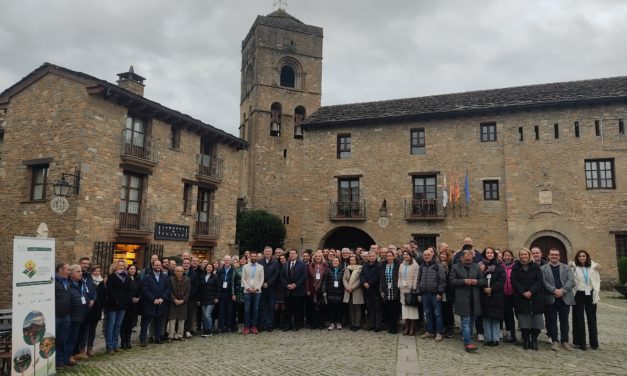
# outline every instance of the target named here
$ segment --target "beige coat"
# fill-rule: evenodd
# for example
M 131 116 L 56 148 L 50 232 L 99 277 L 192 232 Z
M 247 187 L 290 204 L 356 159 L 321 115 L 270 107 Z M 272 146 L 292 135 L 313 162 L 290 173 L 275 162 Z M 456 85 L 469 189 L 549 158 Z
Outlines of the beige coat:
M 257 264 L 254 275 L 252 271 L 251 264 L 247 262 L 242 268 L 242 272 L 241 281 L 242 289 L 244 293 L 249 293 L 246 289 L 253 287 L 256 289 L 256 293 L 261 293 L 262 286 L 264 282 L 264 269 L 262 265 L 258 263 Z
M 404 262 L 400 264 L 399 268 L 398 277 L 398 284 L 400 291 L 400 298 L 401 304 L 405 304 L 404 294 L 412 291 L 417 289 L 418 278 L 419 274 L 419 266 L 413 258 L 410 265 L 405 264 Z
M 345 268 L 343 279 L 343 284 L 345 289 L 351 288 L 353 289 L 352 296 L 352 304 L 357 305 L 364 304 L 364 300 L 363 289 L 360 283 L 361 266 L 357 266 L 359 267 L 351 274 L 349 268 Z M 343 302 L 348 304 L 351 294 L 345 290 L 344 295 Z

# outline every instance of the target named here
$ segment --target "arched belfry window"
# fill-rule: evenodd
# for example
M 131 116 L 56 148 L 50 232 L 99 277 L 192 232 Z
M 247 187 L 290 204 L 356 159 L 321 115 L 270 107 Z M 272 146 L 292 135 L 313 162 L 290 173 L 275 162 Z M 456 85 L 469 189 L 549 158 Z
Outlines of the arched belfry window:
M 285 65 L 281 68 L 280 77 L 280 84 L 281 86 L 294 88 L 295 87 L 296 79 L 296 73 L 294 68 L 290 65 Z
M 304 120 L 306 115 L 306 111 L 304 107 L 303 106 L 299 106 L 295 108 L 294 117 L 294 138 L 297 139 L 303 139 L 302 123 Z
M 270 131 L 270 135 L 272 136 L 279 137 L 281 128 L 281 123 L 282 107 L 280 103 L 274 102 L 271 106 L 271 114 Z

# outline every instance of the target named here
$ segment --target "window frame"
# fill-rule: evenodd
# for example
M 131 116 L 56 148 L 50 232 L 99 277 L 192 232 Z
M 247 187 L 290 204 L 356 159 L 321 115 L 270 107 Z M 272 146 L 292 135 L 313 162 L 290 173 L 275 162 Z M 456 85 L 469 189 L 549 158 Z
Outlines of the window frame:
M 426 137 L 425 128 L 421 127 L 419 128 L 414 128 L 410 129 L 410 155 L 419 155 L 426 154 Z
M 483 191 L 484 201 L 500 201 L 500 180 L 483 180 Z
M 419 251 L 423 251 L 427 249 L 427 247 L 432 246 L 437 247 L 438 244 L 437 241 L 439 234 L 412 234 L 412 239 L 416 241 Z M 428 244 L 429 240 L 434 240 L 433 244 Z
M 496 122 L 488 122 L 484 123 L 480 123 L 480 141 L 483 142 L 495 142 L 498 140 L 497 133 L 497 126 Z M 493 132 L 490 131 L 493 130 Z
M 186 214 L 191 214 L 193 210 L 193 204 L 192 200 L 193 190 L 193 184 L 185 183 L 184 182 L 183 201 L 183 213 Z
M 346 133 L 342 134 L 337 134 L 337 159 L 351 159 L 352 155 L 352 137 L 350 133 Z M 348 139 L 348 142 L 344 141 Z
M 142 175 L 127 171 L 124 171 L 122 177 L 123 181 L 120 187 L 120 206 L 119 211 L 120 213 L 129 214 L 139 215 L 141 213 L 141 209 L 143 196 L 144 180 L 144 176 Z M 138 186 L 134 188 L 131 184 L 132 182 L 132 178 L 138 178 Z M 137 191 L 137 200 L 131 200 L 131 191 Z M 136 212 L 130 211 L 131 203 L 135 203 L 137 206 Z
M 412 175 L 412 200 L 438 200 L 437 184 L 438 180 L 437 178 L 437 174 L 421 174 L 417 175 Z M 419 197 L 416 195 L 420 192 L 416 192 L 416 186 L 423 187 L 424 193 L 423 191 L 424 197 Z M 427 179 L 433 179 L 435 184 L 427 184 Z M 417 185 L 416 183 L 419 179 L 423 180 L 423 185 Z M 426 188 L 433 187 L 433 192 L 431 192 Z M 434 197 L 429 197 L 431 193 Z
M 31 165 L 31 183 L 29 199 L 34 202 L 41 201 L 45 201 L 46 199 L 49 164 L 42 164 L 38 165 Z M 35 197 L 35 193 L 36 187 L 38 187 L 41 186 L 41 197 Z M 42 182 L 37 183 L 38 172 L 43 170 Z
M 279 86 L 288 88 L 292 88 L 295 89 L 296 87 L 297 75 L 297 70 L 293 65 L 289 64 L 286 64 L 282 65 L 279 71 Z M 291 82 L 285 82 L 285 85 L 283 80 L 284 76 L 284 70 L 288 67 L 291 71 Z M 288 77 L 286 77 L 287 81 Z M 291 83 L 291 85 L 288 84 Z
M 627 233 L 615 233 L 616 253 L 617 259 L 620 259 L 622 257 L 626 257 L 627 255 Z
M 349 178 L 338 178 L 338 202 L 360 202 L 361 193 L 360 188 L 361 190 L 360 177 L 351 177 Z M 342 183 L 348 183 L 348 187 L 342 187 Z M 343 191 L 348 192 L 343 196 Z M 343 197 L 347 197 L 347 200 L 343 199 Z M 356 185 L 352 184 L 356 183 Z
M 170 148 L 174 150 L 180 150 L 181 136 L 182 131 L 180 127 L 171 126 L 170 133 Z
M 586 190 L 597 190 L 616 189 L 616 179 L 614 158 L 600 158 L 596 159 L 584 159 L 584 173 L 586 184 Z M 599 165 L 602 163 L 609 163 L 610 168 L 601 170 Z M 604 178 L 601 177 L 601 171 L 606 174 Z M 612 175 L 607 179 L 607 171 Z M 611 182 L 611 186 L 606 185 L 608 180 Z M 589 167 L 596 166 L 596 169 L 589 169 Z M 605 181 L 605 187 L 601 186 L 603 181 Z M 592 175 L 596 172 L 596 176 Z

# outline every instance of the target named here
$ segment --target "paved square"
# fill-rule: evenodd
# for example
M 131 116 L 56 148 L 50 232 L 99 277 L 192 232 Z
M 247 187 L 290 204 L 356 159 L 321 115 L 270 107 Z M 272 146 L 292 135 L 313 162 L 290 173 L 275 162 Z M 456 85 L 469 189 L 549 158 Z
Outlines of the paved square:
M 69 375 L 313 375 L 541 375 L 627 375 L 626 355 L 627 351 L 627 300 L 617 298 L 616 294 L 604 293 L 599 308 L 599 326 L 600 350 L 552 352 L 547 343 L 541 343 L 539 351 L 525 351 L 519 346 L 504 343 L 495 348 L 482 348 L 478 354 L 468 354 L 463 351 L 461 340 L 457 337 L 436 343 L 432 340 L 424 340 L 383 333 L 320 330 L 314 331 L 304 329 L 297 332 L 277 331 L 247 336 L 232 334 L 204 338 L 196 337 L 190 340 L 127 350 L 117 355 L 99 355 L 62 374 Z M 540 340 L 547 338 L 543 333 Z

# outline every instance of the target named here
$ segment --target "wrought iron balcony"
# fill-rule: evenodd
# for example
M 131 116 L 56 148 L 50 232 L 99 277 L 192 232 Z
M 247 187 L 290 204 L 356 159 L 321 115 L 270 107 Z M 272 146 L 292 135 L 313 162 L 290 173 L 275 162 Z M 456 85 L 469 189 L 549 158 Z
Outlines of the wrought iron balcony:
M 141 133 L 135 132 L 129 129 L 125 129 L 122 134 L 121 151 L 121 157 L 124 162 L 141 167 L 150 169 L 158 164 L 158 159 L 157 142 L 152 136 Z
M 211 184 L 216 185 L 216 186 L 222 181 L 224 172 L 224 160 L 214 155 L 198 154 L 197 157 L 197 173 L 196 178 L 200 181 Z
M 214 215 L 204 212 L 196 212 L 195 217 L 195 226 L 193 235 L 196 240 L 205 241 L 215 241 L 218 239 L 220 232 L 220 220 L 219 216 Z
M 115 210 L 116 214 L 115 219 L 115 231 L 121 236 L 135 238 L 142 238 L 149 237 L 154 231 L 154 225 L 156 217 L 157 209 L 155 206 L 142 205 L 135 202 L 129 202 L 123 201 L 115 206 Z
M 404 199 L 403 208 L 404 206 L 405 219 L 408 221 L 442 221 L 446 216 L 446 209 L 442 207 L 441 201 L 434 199 Z
M 362 221 L 366 220 L 366 203 L 365 199 L 360 201 L 330 201 L 329 208 L 329 216 L 330 220 L 335 221 Z

